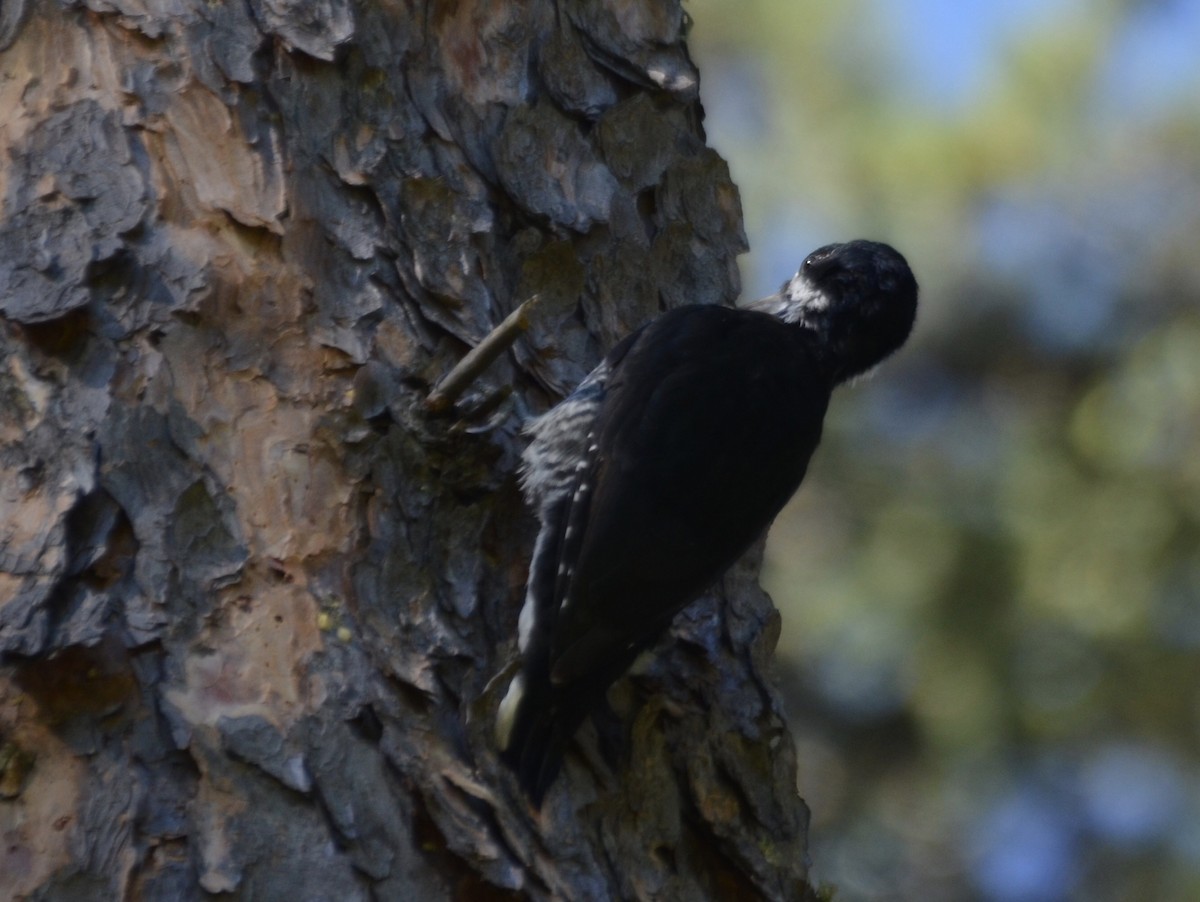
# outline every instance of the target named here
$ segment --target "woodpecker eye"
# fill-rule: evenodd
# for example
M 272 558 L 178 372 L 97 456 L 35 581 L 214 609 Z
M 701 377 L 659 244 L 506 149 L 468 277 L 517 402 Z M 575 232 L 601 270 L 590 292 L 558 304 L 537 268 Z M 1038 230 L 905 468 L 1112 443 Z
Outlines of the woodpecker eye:
M 805 275 L 814 278 L 827 269 L 835 258 L 831 247 L 825 247 L 812 252 L 802 263 L 801 270 Z

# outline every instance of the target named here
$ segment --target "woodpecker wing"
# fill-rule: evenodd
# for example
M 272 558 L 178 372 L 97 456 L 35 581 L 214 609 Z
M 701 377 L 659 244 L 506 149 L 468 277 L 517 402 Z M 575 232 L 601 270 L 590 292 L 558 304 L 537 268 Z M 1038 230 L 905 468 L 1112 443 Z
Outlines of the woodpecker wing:
M 521 484 L 528 503 L 537 510 L 541 526 L 531 562 L 530 573 L 521 621 L 520 650 L 525 652 L 534 621 L 541 621 L 560 606 L 566 581 L 559 578 L 560 565 L 568 554 L 564 541 L 569 522 L 583 518 L 582 506 L 575 503 L 574 492 L 583 475 L 594 463 L 595 449 L 589 450 L 595 421 L 606 399 L 608 380 L 643 331 L 638 330 L 617 344 L 602 361 L 567 398 L 525 428 L 532 440 L 522 456 Z
M 576 481 L 566 518 L 579 530 L 560 546 L 558 600 L 550 656 L 552 682 L 561 685 L 624 669 L 682 607 L 708 587 L 765 529 L 799 485 L 819 438 L 831 387 L 809 345 L 810 335 L 766 314 L 699 305 L 671 311 L 645 328 L 611 371 L 591 432 L 594 449 Z

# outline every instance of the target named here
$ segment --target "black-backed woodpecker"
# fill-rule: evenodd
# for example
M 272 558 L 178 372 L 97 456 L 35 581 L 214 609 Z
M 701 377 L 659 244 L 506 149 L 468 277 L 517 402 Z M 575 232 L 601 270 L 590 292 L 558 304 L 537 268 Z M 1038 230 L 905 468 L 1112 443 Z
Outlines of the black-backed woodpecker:
M 711 585 L 763 533 L 800 484 L 821 435 L 823 419 L 834 387 L 870 370 L 902 345 L 914 326 L 918 287 L 906 260 L 889 245 L 857 239 L 816 249 L 777 294 L 740 308 L 704 305 L 672 309 L 622 340 L 568 398 L 526 427 L 533 440 L 523 456 L 522 488 L 540 520 L 519 627 L 520 671 L 513 679 L 497 715 L 497 742 L 533 805 L 539 806 L 578 727 L 637 655 L 652 645 L 679 611 Z

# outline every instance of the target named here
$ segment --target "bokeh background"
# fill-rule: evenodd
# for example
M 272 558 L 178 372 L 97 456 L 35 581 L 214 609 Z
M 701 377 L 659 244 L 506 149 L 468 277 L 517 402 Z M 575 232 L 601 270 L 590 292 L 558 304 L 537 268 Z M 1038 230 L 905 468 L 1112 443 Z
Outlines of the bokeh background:
M 815 877 L 836 887 L 838 900 L 1101 900 L 1200 901 L 1200 1 L 910 0 L 690 0 L 691 48 L 701 68 L 710 142 L 729 160 L 741 193 L 752 251 L 741 263 L 746 298 L 771 293 L 820 243 L 860 236 L 891 241 L 909 258 L 923 289 L 915 338 L 873 379 L 839 392 L 807 484 L 773 530 L 764 578 L 786 622 L 778 656 L 801 755 L 800 789 L 812 808 Z

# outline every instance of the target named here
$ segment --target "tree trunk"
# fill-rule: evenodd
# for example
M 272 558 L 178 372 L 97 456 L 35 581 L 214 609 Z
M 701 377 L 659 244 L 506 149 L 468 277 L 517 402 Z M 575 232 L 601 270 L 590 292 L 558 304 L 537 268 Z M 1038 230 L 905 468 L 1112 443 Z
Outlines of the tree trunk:
M 3 898 L 185 900 L 223 892 L 244 899 L 806 898 L 805 809 L 795 792 L 793 750 L 768 673 L 778 616 L 754 581 L 757 559 L 745 562 L 680 618 L 652 661 L 613 689 L 616 730 L 586 726 L 540 815 L 529 809 L 493 750 L 494 678 L 509 663 L 535 524 L 515 488 L 521 421 L 566 393 L 617 339 L 667 306 L 729 302 L 737 292 L 736 256 L 744 247 L 738 198 L 722 160 L 707 147 L 679 3 L 656 0 L 561 0 L 557 3 L 431 0 L 92 0 L 28 5 L 4 0 L 0 17 L 0 341 L 0 894 Z M 424 405 L 437 380 L 524 299 L 538 296 L 527 332 L 441 417 Z

